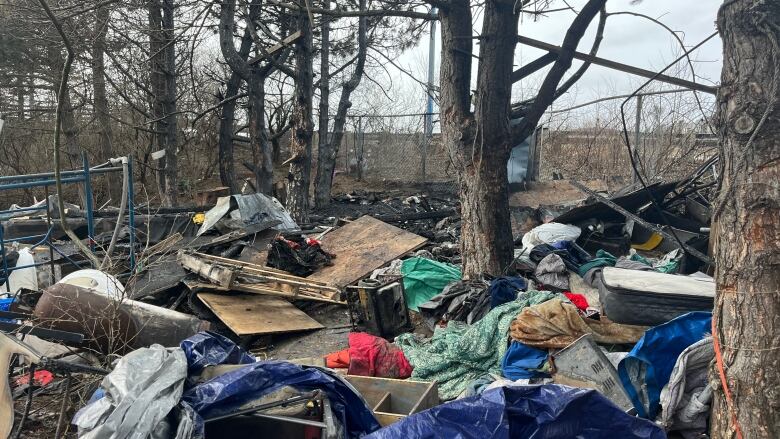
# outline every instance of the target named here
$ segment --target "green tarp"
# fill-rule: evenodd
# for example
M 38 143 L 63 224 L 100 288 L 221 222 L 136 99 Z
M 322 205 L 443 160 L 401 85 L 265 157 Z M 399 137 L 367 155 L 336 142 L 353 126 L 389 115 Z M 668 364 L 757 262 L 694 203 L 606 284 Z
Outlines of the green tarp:
M 508 347 L 508 334 L 510 324 L 525 307 L 532 306 L 556 297 L 565 297 L 545 291 L 527 291 L 519 294 L 517 299 L 492 309 L 486 316 L 471 326 L 450 320 L 446 328 L 437 328 L 431 338 L 425 339 L 410 333 L 399 335 L 395 341 L 413 367 L 412 379 L 438 382 L 440 397 L 445 400 L 456 398 L 467 386 L 470 382 L 488 373 L 501 375 L 501 361 Z
M 407 306 L 411 310 L 418 311 L 418 306 L 428 301 L 437 294 L 441 293 L 445 286 L 450 283 L 461 279 L 462 275 L 460 270 L 457 266 L 424 258 L 414 257 L 403 261 L 401 268 Z

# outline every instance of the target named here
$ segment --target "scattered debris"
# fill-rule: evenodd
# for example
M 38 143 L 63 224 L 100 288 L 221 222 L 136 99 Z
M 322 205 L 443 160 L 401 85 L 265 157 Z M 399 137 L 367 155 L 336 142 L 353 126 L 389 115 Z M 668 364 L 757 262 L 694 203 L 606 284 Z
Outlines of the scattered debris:
M 0 315 L 0 329 L 43 337 L 64 356 L 74 351 L 89 352 L 87 367 L 114 366 L 89 403 L 79 402 L 69 409 L 81 409 L 72 421 L 81 436 L 100 435 L 106 428 L 177 432 L 165 437 L 188 438 L 223 430 L 275 432 L 284 437 L 304 437 L 304 431 L 316 430 L 321 437 L 394 437 L 412 426 L 437 431 L 486 428 L 498 421 L 472 421 L 454 398 L 469 398 L 478 407 L 488 398 L 503 401 L 491 411 L 525 400 L 544 405 L 547 397 L 533 389 L 604 408 L 608 399 L 622 410 L 594 429 L 659 432 L 659 427 L 625 413 L 656 421 L 666 430 L 703 428 L 707 415 L 689 402 L 693 396 L 706 407 L 711 397 L 701 373 L 712 353 L 703 335 L 715 291 L 712 278 L 696 270 L 712 270 L 691 249 L 707 252 L 708 201 L 701 193 L 691 193 L 684 180 L 607 198 L 593 193 L 594 204 L 538 207 L 527 212 L 526 234 L 510 237 L 517 247 L 512 272 L 461 279 L 459 238 L 461 222 L 456 202 L 420 194 L 390 197 L 366 193 L 337 197 L 333 205 L 299 228 L 275 199 L 260 195 L 222 196 L 211 210 L 186 212 L 185 221 L 151 216 L 145 222 L 171 225 L 167 234 L 155 229 L 138 233 L 147 243 L 129 242 L 129 233 L 119 234 L 116 255 L 135 255 L 135 267 L 119 262 L 110 271 L 61 269 L 69 263 L 65 256 L 51 272 L 57 283 L 26 284 L 18 298 L 10 297 Z M 25 395 L 59 395 L 68 375 L 10 365 L 20 402 Z M 40 263 L 41 253 L 21 246 L 16 264 Z M 441 427 L 432 413 L 460 413 L 451 425 Z M 123 390 L 122 379 L 145 384 Z M 549 427 L 542 423 L 527 427 L 540 432 Z M 663 217 L 654 214 L 653 202 L 662 207 Z M 125 403 L 138 398 L 145 401 L 142 407 Z M 560 413 L 557 422 L 567 422 L 571 415 Z M 221 191 L 202 194 L 205 201 Z M 357 214 L 339 215 L 338 208 Z M 501 399 L 512 391 L 511 403 Z
M 118 300 L 90 289 L 59 283 L 44 290 L 34 310 L 35 319 L 41 327 L 87 335 L 87 343 L 92 347 L 107 355 L 124 352 L 154 344 L 160 344 L 164 346 L 176 346 L 183 339 L 203 330 L 209 329 L 209 322 L 202 321 L 196 317 L 146 303 L 128 299 Z
M 376 418 L 382 426 L 390 425 L 408 416 L 436 407 L 439 403 L 438 390 L 436 382 L 430 382 L 357 376 L 347 376 L 346 378 L 366 400 Z
M 200 292 L 197 296 L 226 326 L 238 336 L 268 334 L 319 329 L 325 327 L 287 301 L 277 297 L 254 294 L 225 294 Z
M 340 288 L 355 284 L 359 280 L 371 274 L 373 270 L 381 267 L 393 260 L 420 248 L 426 243 L 426 239 L 422 237 L 385 223 L 369 216 L 364 216 L 329 233 L 322 238 L 322 246 L 325 251 L 335 254 L 336 258 L 331 266 L 324 267 L 313 274 L 309 278 L 316 281 L 326 282 Z

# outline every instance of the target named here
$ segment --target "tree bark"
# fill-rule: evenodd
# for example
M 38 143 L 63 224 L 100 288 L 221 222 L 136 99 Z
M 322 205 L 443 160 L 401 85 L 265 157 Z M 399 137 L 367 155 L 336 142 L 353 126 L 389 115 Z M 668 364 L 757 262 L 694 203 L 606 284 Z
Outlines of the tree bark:
M 319 208 L 327 205 L 330 200 L 330 190 L 325 194 L 322 185 L 327 184 L 331 187 L 333 168 L 328 173 L 327 162 L 333 154 L 329 137 L 329 122 L 330 76 L 329 70 L 330 62 L 330 16 L 323 14 L 321 18 L 320 81 L 319 85 L 320 93 L 318 127 L 319 125 L 317 167 L 317 172 L 315 180 L 315 206 Z M 323 0 L 322 5 L 324 10 L 330 10 L 330 0 Z M 326 182 L 325 172 L 331 178 Z
M 517 31 L 518 15 L 511 4 L 490 1 L 485 4 L 474 114 L 470 109 L 469 93 L 472 45 L 471 39 L 462 38 L 465 29 L 471 29 L 471 12 L 468 0 L 456 0 L 441 10 L 443 47 L 440 77 L 449 79 L 441 83 L 441 117 L 444 142 L 458 175 L 462 217 L 461 248 L 464 262 L 463 271 L 465 277 L 474 277 L 483 273 L 500 274 L 511 261 L 513 245 L 508 206 L 508 182 L 506 166 L 511 148 L 511 131 L 509 125 L 512 63 Z
M 164 118 L 166 156 L 164 169 L 165 189 L 163 204 L 169 207 L 177 206 L 178 184 L 177 153 L 178 140 L 177 111 L 177 85 L 175 51 L 175 38 L 174 27 L 175 23 L 174 12 L 174 0 L 162 0 L 162 23 L 164 51 L 164 81 L 165 87 L 164 102 L 165 120 Z
M 92 58 L 91 63 L 93 90 L 94 94 L 93 103 L 100 141 L 100 155 L 102 163 L 107 161 L 114 156 L 112 141 L 112 134 L 110 113 L 106 90 L 104 53 L 106 49 L 106 37 L 110 12 L 106 5 L 95 10 L 95 28 L 96 32 L 92 48 Z M 107 194 L 115 205 L 119 204 L 122 193 L 121 183 L 115 174 L 110 173 L 105 176 Z
M 218 139 L 218 163 L 220 180 L 223 185 L 229 187 L 231 195 L 237 193 L 238 189 L 235 172 L 233 134 L 235 118 L 236 99 L 224 104 L 220 110 L 220 115 Z M 242 81 L 237 73 L 232 71 L 226 85 L 225 99 L 237 95 Z
M 302 32 L 302 36 L 296 43 L 295 54 L 296 66 L 295 87 L 291 120 L 292 132 L 290 147 L 291 156 L 290 161 L 290 169 L 288 177 L 287 203 L 286 207 L 296 221 L 304 223 L 308 221 L 311 163 L 312 136 L 313 132 L 312 111 L 313 77 L 312 33 L 310 20 L 301 0 L 301 9 L 298 14 L 298 29 Z
M 225 186 L 229 187 L 231 193 L 238 193 L 239 188 L 236 180 L 234 156 L 234 147 L 233 134 L 235 119 L 235 111 L 237 103 L 237 99 L 233 99 L 221 106 L 220 115 L 218 145 L 218 163 L 221 183 Z M 239 73 L 231 68 L 231 73 L 226 84 L 226 90 L 224 98 L 229 99 L 237 95 L 240 89 L 243 78 Z M 240 60 L 245 62 L 251 49 L 252 41 L 251 35 L 248 29 L 243 34 L 237 54 Z M 231 37 L 229 43 L 233 45 Z M 228 38 L 226 34 L 226 43 Z
M 64 153 L 68 160 L 67 166 L 71 169 L 82 169 L 81 151 L 78 144 L 78 128 L 76 122 L 74 109 L 70 95 L 69 88 L 67 88 L 62 96 L 62 101 L 60 119 L 60 128 L 63 138 Z M 55 90 L 62 81 L 62 72 L 66 61 L 63 57 L 61 50 L 57 47 L 52 46 L 46 49 L 48 57 L 51 61 L 51 72 L 52 84 Z M 86 196 L 84 184 L 78 184 L 78 193 L 81 206 L 86 206 Z
M 265 80 L 273 70 L 273 65 L 269 63 L 262 67 L 258 65 L 251 66 L 247 61 L 247 56 L 243 54 L 245 37 L 249 36 L 251 43 L 251 31 L 248 30 L 242 39 L 242 45 L 238 53 L 235 49 L 233 41 L 233 29 L 235 25 L 235 0 L 228 0 L 222 3 L 219 30 L 221 52 L 231 70 L 247 82 L 249 108 L 248 113 L 250 137 L 250 147 L 253 157 L 252 167 L 255 178 L 255 187 L 258 192 L 271 195 L 273 191 L 273 154 L 265 119 Z M 254 0 L 250 3 L 248 18 L 250 22 L 259 17 L 260 9 L 260 1 Z M 232 143 L 232 131 L 230 137 Z
M 713 318 L 716 338 L 724 360 L 714 367 L 710 382 L 720 383 L 724 375 L 730 398 L 719 384 L 714 396 L 711 424 L 711 438 L 732 438 L 736 434 L 749 439 L 780 437 L 780 316 L 780 193 L 777 188 L 780 177 L 780 106 L 778 102 L 780 74 L 780 3 L 770 0 L 748 0 L 724 3 L 719 12 L 717 24 L 725 47 L 721 84 L 718 94 L 718 126 L 720 141 L 721 187 L 713 218 L 717 292 Z
M 165 92 L 164 60 L 163 49 L 164 41 L 162 27 L 162 8 L 160 0 L 149 0 L 148 6 L 150 69 L 150 88 L 153 94 L 150 98 L 151 115 L 154 122 L 150 125 L 154 132 L 154 150 L 166 150 L 166 132 L 164 123 L 165 115 Z M 157 171 L 155 176 L 160 196 L 164 203 L 166 189 L 166 182 L 164 171 L 166 164 L 166 156 L 157 161 Z
M 458 177 L 463 225 L 461 232 L 461 248 L 464 277 L 473 277 L 486 273 L 497 275 L 503 273 L 511 262 L 513 250 L 508 201 L 507 161 L 512 147 L 527 137 L 555 96 L 556 87 L 571 64 L 572 49 L 561 53 L 543 82 L 536 97 L 525 115 L 525 119 L 516 124 L 510 125 L 511 76 L 519 13 L 514 3 L 495 0 L 486 1 L 483 13 L 477 85 L 474 97 L 474 112 L 470 106 L 470 78 L 473 40 L 464 37 L 471 28 L 472 18 L 469 0 L 454 0 L 443 4 L 439 14 L 442 26 L 442 50 L 440 78 L 447 78 L 441 82 L 440 104 L 442 139 Z M 591 22 L 607 0 L 589 0 L 568 29 L 563 47 L 576 47 Z
M 249 84 L 249 124 L 250 142 L 253 156 L 256 191 L 271 196 L 273 192 L 273 154 L 265 118 L 265 81 L 269 70 L 252 67 L 251 72 L 251 80 Z
M 343 84 L 336 114 L 334 118 L 334 126 L 333 135 L 324 142 L 320 138 L 318 158 L 318 169 L 315 187 L 315 206 L 320 207 L 330 204 L 333 174 L 337 155 L 343 138 L 346 121 L 347 113 L 352 104 L 350 100 L 352 92 L 357 88 L 364 74 L 367 51 L 367 20 L 366 16 L 360 16 L 358 27 L 358 52 L 354 70 L 348 81 Z M 361 11 L 366 10 L 366 0 L 360 0 L 359 7 Z M 328 82 L 324 76 L 321 81 Z

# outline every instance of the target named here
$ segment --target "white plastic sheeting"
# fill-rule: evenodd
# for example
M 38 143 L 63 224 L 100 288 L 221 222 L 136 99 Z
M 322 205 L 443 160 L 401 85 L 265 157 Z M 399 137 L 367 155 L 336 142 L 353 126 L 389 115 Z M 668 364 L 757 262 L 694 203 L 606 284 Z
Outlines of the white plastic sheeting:
M 212 228 L 229 213 L 232 219 L 239 220 L 245 225 L 258 224 L 266 221 L 277 220 L 281 223 L 274 228 L 280 231 L 294 231 L 300 229 L 284 206 L 275 198 L 259 193 L 248 195 L 236 195 L 218 198 L 215 207 L 205 213 L 205 220 L 197 233 L 198 237 Z
M 551 244 L 558 241 L 574 241 L 581 235 L 581 228 L 571 225 L 551 222 L 536 227 L 525 234 L 522 239 L 523 248 L 531 248 L 537 245 L 544 244 Z
M 148 348 L 138 349 L 121 358 L 117 363 L 113 371 L 102 380 L 101 387 L 105 392 L 103 397 L 89 404 L 77 412 L 72 423 L 78 427 L 79 439 L 130 439 L 165 438 L 188 439 L 192 433 L 192 416 L 181 412 L 179 425 L 173 427 L 165 418 L 177 405 L 183 392 L 184 382 L 187 376 L 187 360 L 182 348 L 165 348 L 159 345 L 153 345 Z

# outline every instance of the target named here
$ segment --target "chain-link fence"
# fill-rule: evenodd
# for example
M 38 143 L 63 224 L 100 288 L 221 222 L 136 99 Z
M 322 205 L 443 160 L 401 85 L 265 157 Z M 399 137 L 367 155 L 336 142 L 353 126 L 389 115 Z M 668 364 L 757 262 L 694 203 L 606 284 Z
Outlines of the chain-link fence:
M 444 190 L 455 190 L 455 174 L 446 151 L 442 146 L 440 134 L 436 131 L 429 138 L 424 131 L 425 114 L 413 114 L 409 115 L 353 115 L 349 116 L 345 134 L 337 156 L 336 173 L 356 181 L 355 187 L 360 187 L 359 181 L 368 184 L 383 183 L 389 185 L 433 185 Z

